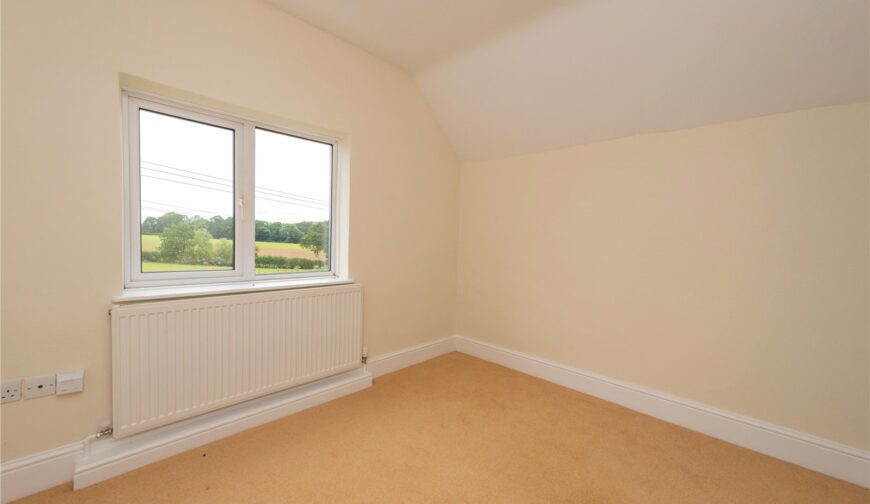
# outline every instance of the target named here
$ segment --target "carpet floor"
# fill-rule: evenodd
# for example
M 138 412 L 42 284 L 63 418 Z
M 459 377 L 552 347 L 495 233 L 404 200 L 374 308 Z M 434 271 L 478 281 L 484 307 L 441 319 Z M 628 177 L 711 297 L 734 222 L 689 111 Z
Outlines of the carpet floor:
M 193 503 L 634 503 L 789 503 L 869 503 L 869 490 L 717 440 L 544 381 L 456 352 L 377 378 L 372 388 L 198 448 L 73 493 L 70 483 L 29 497 L 20 503 L 122 503 L 126 504 Z

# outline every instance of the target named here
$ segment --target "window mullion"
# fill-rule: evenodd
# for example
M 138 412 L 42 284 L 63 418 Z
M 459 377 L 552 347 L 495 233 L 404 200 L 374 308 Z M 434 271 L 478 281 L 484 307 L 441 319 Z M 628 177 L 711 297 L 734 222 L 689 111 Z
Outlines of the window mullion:
M 238 240 L 236 251 L 242 273 L 244 278 L 253 280 L 255 276 L 255 193 L 254 188 L 255 184 L 254 161 L 254 126 L 246 121 L 240 130 L 241 144 L 237 170 L 236 197 L 237 212 L 240 217 Z

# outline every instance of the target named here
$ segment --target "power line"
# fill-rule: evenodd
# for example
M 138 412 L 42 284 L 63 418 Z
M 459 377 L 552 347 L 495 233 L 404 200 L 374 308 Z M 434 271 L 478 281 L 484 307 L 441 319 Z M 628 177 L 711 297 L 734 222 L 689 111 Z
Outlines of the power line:
M 328 204 L 327 200 L 320 199 L 270 188 L 256 185 L 256 189 L 265 192 L 278 193 L 273 196 L 287 197 L 291 199 L 310 200 L 310 202 Z M 208 174 L 201 172 L 179 168 L 164 164 L 144 160 L 140 162 L 154 165 L 169 169 L 188 173 L 201 176 L 215 179 L 224 182 L 232 184 L 233 180 Z M 153 168 L 145 168 L 156 171 L 160 171 Z M 202 182 L 214 183 L 217 184 L 217 182 L 207 181 Z M 173 174 L 171 175 L 183 177 L 182 175 Z
M 306 199 L 316 203 L 328 203 L 328 201 L 316 198 L 300 195 L 279 190 L 265 187 L 261 186 L 256 186 L 256 189 L 262 191 L 267 191 L 275 193 L 278 193 L 278 195 L 286 195 L 291 198 L 298 199 Z
M 174 177 L 185 178 L 191 180 L 218 185 L 222 185 L 225 187 L 232 187 L 231 185 L 208 181 L 187 175 L 176 174 L 157 169 L 144 167 L 144 169 L 168 175 Z M 300 204 L 293 201 L 288 202 L 271 199 L 264 196 L 258 196 L 259 198 L 277 202 L 291 204 L 304 207 L 326 210 L 328 208 L 306 205 L 302 203 L 309 203 L 317 205 L 318 203 L 303 201 Z M 188 185 L 192 185 L 203 188 L 217 190 L 217 189 L 213 187 L 187 183 Z M 143 177 L 157 178 L 161 180 L 175 181 L 154 176 L 142 174 Z M 280 198 L 291 199 L 280 195 L 275 195 L 266 193 L 266 195 Z M 177 181 L 178 183 L 186 183 L 181 181 Z
M 200 185 L 190 183 L 177 180 L 170 179 L 156 176 L 152 175 L 142 174 L 141 176 L 144 178 L 148 178 L 166 181 L 181 184 L 199 188 L 211 190 L 219 192 L 233 194 L 233 191 L 231 191 Z
M 222 189 L 200 185 L 156 176 L 153 175 L 141 174 L 142 177 L 171 182 L 204 189 L 231 194 L 233 194 L 233 191 L 229 191 Z M 327 210 L 327 208 L 311 206 L 293 202 L 291 201 L 285 201 L 268 198 L 261 196 L 258 198 L 287 205 L 303 207 L 320 210 Z
M 223 181 L 232 183 L 232 179 L 228 179 L 196 171 L 188 170 L 179 168 L 172 166 L 154 162 L 141 160 L 141 163 L 151 164 L 165 168 L 175 170 L 189 173 L 217 179 Z
M 166 211 L 166 209 L 156 208 L 148 206 L 143 206 L 142 209 L 145 210 L 149 210 L 157 212 L 161 212 L 165 213 Z
M 143 169 L 164 174 L 169 175 L 174 177 L 185 178 L 211 184 L 220 185 L 226 187 L 233 187 L 233 185 L 221 182 L 216 182 L 187 175 L 176 174 L 171 172 L 166 171 L 147 167 L 143 167 Z
M 151 200 L 147 200 L 143 199 L 142 202 L 147 203 L 153 205 L 161 206 L 169 208 L 181 209 L 186 210 L 222 216 L 224 214 L 221 212 L 217 212 L 194 208 L 177 205 L 170 204 Z
M 168 212 L 176 212 L 176 209 L 174 207 L 170 208 L 165 206 L 161 207 L 149 205 L 141 206 L 143 211 L 157 212 L 159 216 L 161 214 L 165 214 Z M 209 212 L 205 212 L 197 211 L 194 216 L 209 220 L 214 217 L 220 215 Z M 182 211 L 181 213 L 189 217 L 190 217 L 190 212 L 186 212 Z M 145 216 L 144 213 L 142 214 L 143 219 L 153 217 L 157 216 Z M 228 217 L 228 219 L 232 219 L 232 217 Z
M 280 198 L 293 202 L 300 202 L 297 204 L 319 205 L 311 208 L 320 208 L 324 209 L 328 208 L 328 203 L 322 203 L 293 198 L 276 194 L 267 193 L 260 190 L 254 192 L 258 192 L 260 194 L 255 197 L 262 199 L 270 199 L 265 197 L 268 196 Z
M 267 201 L 273 201 L 276 203 L 282 203 L 286 205 L 300 206 L 307 208 L 312 208 L 316 210 L 326 210 L 329 208 L 323 207 L 316 207 L 308 205 L 304 205 L 301 203 L 294 203 L 290 201 L 273 200 L 264 196 L 257 196 L 257 199 L 263 199 Z

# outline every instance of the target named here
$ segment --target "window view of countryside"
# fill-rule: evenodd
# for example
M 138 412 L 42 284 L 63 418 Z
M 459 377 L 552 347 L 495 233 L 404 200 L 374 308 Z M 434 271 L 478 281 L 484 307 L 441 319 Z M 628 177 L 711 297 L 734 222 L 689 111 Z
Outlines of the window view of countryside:
M 232 269 L 234 261 L 234 229 L 232 217 L 215 216 L 209 219 L 196 215 L 192 217 L 175 212 L 168 212 L 158 217 L 151 216 L 144 219 L 141 230 L 142 272 L 153 272 Z M 328 221 L 315 222 L 307 221 L 294 223 L 269 222 L 257 220 L 255 231 L 255 265 L 257 274 L 287 273 L 324 270 L 328 269 Z
M 243 255 L 240 250 L 255 250 L 254 266 L 257 274 L 270 274 L 321 271 L 329 270 L 330 202 L 332 162 L 332 145 L 259 128 L 255 129 L 255 167 L 247 174 L 256 180 L 254 197 L 255 241 L 235 244 L 234 197 L 238 190 L 235 169 L 235 130 L 141 109 L 140 114 L 140 149 L 141 273 L 218 270 L 232 270 Z

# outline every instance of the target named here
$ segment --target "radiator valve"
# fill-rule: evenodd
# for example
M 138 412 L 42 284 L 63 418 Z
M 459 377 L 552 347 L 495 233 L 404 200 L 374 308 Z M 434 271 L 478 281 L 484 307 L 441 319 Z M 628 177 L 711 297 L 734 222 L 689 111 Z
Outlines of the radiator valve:
M 99 431 L 95 433 L 95 439 L 99 439 L 109 435 L 113 434 L 113 428 L 111 427 L 109 422 L 105 421 L 101 422 Z
M 100 423 L 100 429 L 94 434 L 87 436 L 83 441 L 83 453 L 85 458 L 89 458 L 91 451 L 91 443 L 96 440 L 112 435 L 113 429 L 109 421 L 104 421 Z
M 363 347 L 362 352 L 361 362 L 365 365 L 367 362 L 367 347 Z

